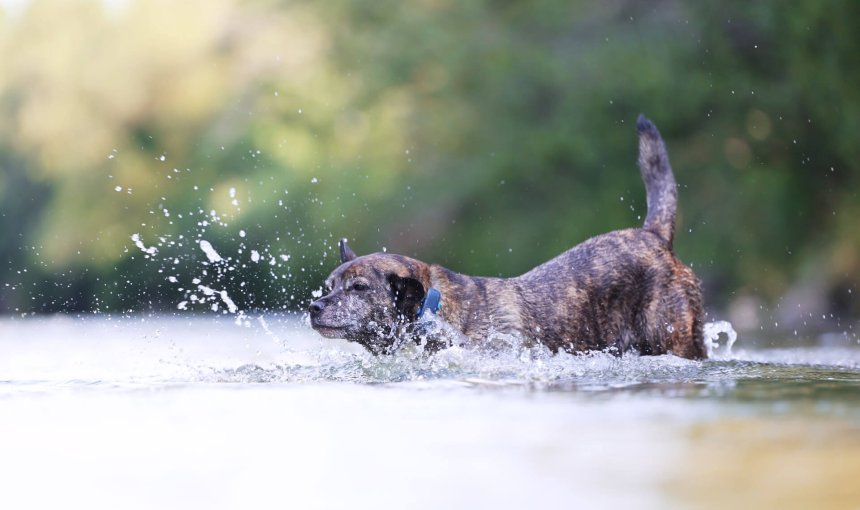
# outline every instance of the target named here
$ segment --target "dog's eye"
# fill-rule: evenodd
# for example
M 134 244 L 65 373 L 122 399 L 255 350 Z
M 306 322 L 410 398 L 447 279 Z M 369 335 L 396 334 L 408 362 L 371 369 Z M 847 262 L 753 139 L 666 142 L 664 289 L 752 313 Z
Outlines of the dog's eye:
M 365 291 L 369 289 L 369 287 L 367 284 L 360 282 L 356 282 L 351 285 L 352 290 L 359 291 Z

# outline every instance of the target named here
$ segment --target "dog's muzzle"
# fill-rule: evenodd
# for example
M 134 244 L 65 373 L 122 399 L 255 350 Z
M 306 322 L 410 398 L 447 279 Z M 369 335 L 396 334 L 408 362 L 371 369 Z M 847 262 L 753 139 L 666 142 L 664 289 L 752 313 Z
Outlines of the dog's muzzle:
M 325 318 L 323 318 L 324 312 L 329 303 L 323 298 L 313 302 L 309 306 L 308 310 L 309 312 L 311 325 L 313 329 L 327 337 L 334 338 L 339 338 L 343 336 L 344 326 L 340 325 L 327 323 Z
M 319 316 L 322 312 L 326 306 L 323 300 L 319 300 L 312 302 L 309 306 L 309 312 L 312 319 Z

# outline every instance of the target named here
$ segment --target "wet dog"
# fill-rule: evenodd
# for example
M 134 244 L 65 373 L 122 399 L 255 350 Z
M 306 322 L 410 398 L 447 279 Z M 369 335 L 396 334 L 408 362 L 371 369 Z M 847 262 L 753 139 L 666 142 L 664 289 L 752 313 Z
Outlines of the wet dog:
M 608 349 L 620 354 L 632 350 L 644 355 L 673 354 L 694 360 L 708 357 L 703 340 L 703 306 L 700 285 L 692 270 L 673 256 L 673 242 L 677 197 L 676 185 L 663 141 L 655 125 L 641 115 L 637 123 L 639 142 L 639 165 L 647 196 L 647 214 L 643 227 L 616 231 L 593 237 L 526 273 L 515 278 L 490 278 L 461 275 L 440 266 L 386 252 L 357 257 L 344 240 L 340 244 L 341 263 L 324 282 L 329 293 L 309 304 L 311 326 L 322 335 L 357 342 L 376 354 L 388 353 L 407 341 L 428 341 L 420 324 L 432 314 L 478 346 L 494 335 L 508 335 L 530 342 L 540 342 L 556 353 L 559 349 L 574 353 Z M 438 348 L 441 342 L 431 338 L 431 344 Z

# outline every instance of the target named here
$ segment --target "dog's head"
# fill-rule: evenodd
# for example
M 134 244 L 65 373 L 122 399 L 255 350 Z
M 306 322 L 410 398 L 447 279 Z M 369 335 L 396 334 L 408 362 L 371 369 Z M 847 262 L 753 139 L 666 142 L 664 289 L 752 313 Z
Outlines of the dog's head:
M 332 272 L 325 282 L 327 294 L 310 304 L 309 310 L 312 327 L 322 335 L 331 338 L 341 338 L 359 343 L 375 354 L 387 352 L 395 343 L 400 329 L 415 320 L 429 284 L 429 266 L 422 262 L 403 256 L 385 253 L 376 253 L 359 257 L 348 247 L 345 239 L 340 241 L 341 265 Z

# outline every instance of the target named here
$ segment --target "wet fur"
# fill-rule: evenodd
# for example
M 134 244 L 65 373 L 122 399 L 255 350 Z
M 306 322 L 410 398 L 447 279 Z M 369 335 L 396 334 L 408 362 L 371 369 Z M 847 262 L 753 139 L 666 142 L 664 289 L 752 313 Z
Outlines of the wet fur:
M 441 318 L 477 345 L 494 335 L 510 335 L 543 344 L 553 351 L 579 352 L 612 348 L 619 353 L 633 350 L 646 355 L 670 353 L 693 360 L 707 357 L 703 339 L 703 309 L 700 285 L 692 270 L 679 261 L 672 252 L 677 195 L 675 183 L 662 139 L 653 123 L 640 116 L 637 124 L 640 141 L 640 167 L 647 194 L 648 212 L 643 227 L 616 231 L 593 237 L 551 260 L 516 278 L 473 277 L 456 273 L 445 268 L 400 255 L 379 253 L 358 257 L 341 241 L 341 264 L 326 281 L 330 293 L 311 304 L 311 325 L 324 336 L 344 338 L 360 343 L 375 353 L 385 353 L 405 339 L 412 340 L 410 329 L 427 288 L 436 287 L 442 294 Z

